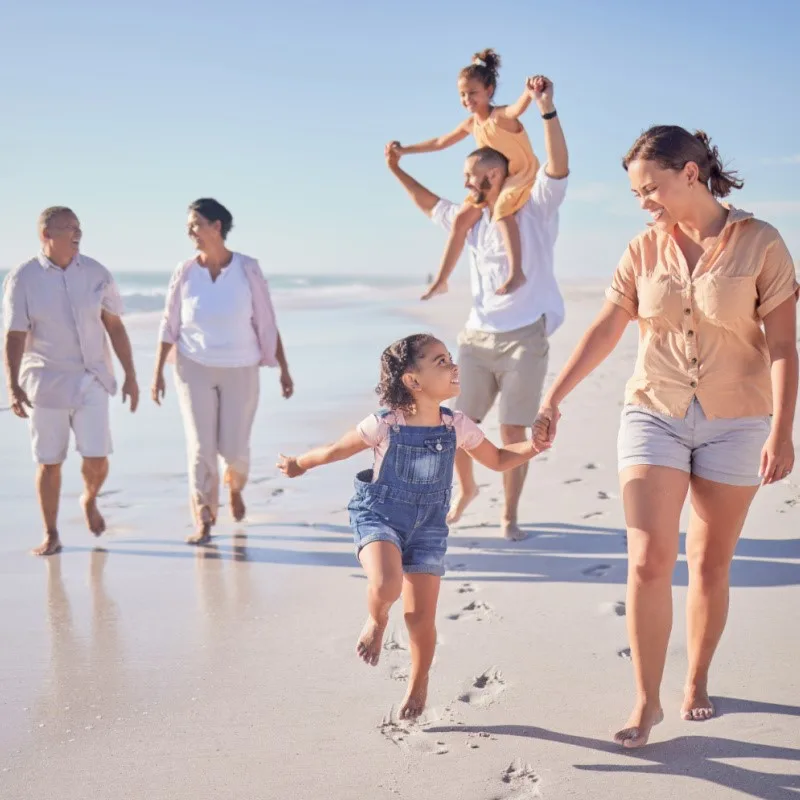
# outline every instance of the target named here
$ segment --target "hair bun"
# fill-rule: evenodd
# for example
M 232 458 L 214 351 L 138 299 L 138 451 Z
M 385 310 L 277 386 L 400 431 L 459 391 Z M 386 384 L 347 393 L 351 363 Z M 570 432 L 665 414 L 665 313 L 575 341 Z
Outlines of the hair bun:
M 491 47 L 474 54 L 472 63 L 484 67 L 493 73 L 497 73 L 501 65 L 501 58 Z

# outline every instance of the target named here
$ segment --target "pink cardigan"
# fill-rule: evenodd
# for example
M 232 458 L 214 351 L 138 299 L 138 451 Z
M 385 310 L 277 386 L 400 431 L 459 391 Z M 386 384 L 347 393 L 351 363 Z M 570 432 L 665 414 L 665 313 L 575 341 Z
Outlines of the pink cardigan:
M 252 297 L 252 324 L 256 334 L 261 354 L 260 366 L 274 367 L 278 365 L 277 356 L 278 330 L 275 314 L 266 280 L 256 259 L 239 254 L 246 274 Z M 176 345 L 180 335 L 181 320 L 180 316 L 182 291 L 189 268 L 197 260 L 193 258 L 178 265 L 171 278 L 167 293 L 164 315 L 159 328 L 159 341 Z M 174 360 L 174 350 L 170 355 L 169 360 Z

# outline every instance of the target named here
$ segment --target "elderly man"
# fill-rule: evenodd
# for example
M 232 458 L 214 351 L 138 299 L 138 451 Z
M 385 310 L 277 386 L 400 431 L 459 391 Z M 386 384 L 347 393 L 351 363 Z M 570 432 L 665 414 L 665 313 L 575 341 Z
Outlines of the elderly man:
M 465 327 L 459 337 L 460 394 L 455 407 L 477 422 L 482 421 L 499 395 L 499 419 L 503 443 L 525 442 L 538 410 L 548 359 L 548 338 L 564 320 L 564 305 L 553 271 L 553 253 L 558 227 L 558 209 L 565 196 L 568 171 L 568 154 L 564 135 L 553 102 L 553 83 L 546 78 L 537 75 L 535 99 L 544 123 L 546 162 L 538 174 L 529 202 L 516 213 L 521 238 L 523 270 L 527 281 L 513 293 L 500 296 L 495 291 L 509 278 L 509 263 L 499 228 L 490 218 L 508 169 L 508 161 L 502 154 L 487 147 L 474 151 L 465 163 L 465 185 L 474 201 L 485 204 L 482 218 L 471 230 L 467 240 L 471 264 L 472 307 Z M 398 151 L 393 143 L 386 146 L 387 164 L 419 208 L 448 232 L 452 226 L 458 206 L 433 194 L 400 168 Z M 518 525 L 518 506 L 527 471 L 527 465 L 503 474 L 505 499 L 502 521 L 503 535 L 512 541 L 526 538 Z M 455 458 L 459 486 L 448 521 L 455 523 L 478 493 L 470 457 L 461 449 Z
M 71 429 L 75 435 L 76 448 L 83 458 L 82 471 L 85 487 L 81 502 L 89 530 L 98 537 L 106 528 L 95 501 L 108 473 L 108 456 L 111 451 L 108 398 L 117 391 L 106 334 L 124 370 L 123 402 L 129 397 L 131 412 L 137 409 L 139 394 L 128 335 L 121 319 L 122 302 L 110 272 L 96 261 L 78 253 L 82 231 L 76 215 L 67 207 L 51 207 L 42 212 L 39 219 L 39 232 L 42 248 L 38 256 L 9 273 L 4 284 L 3 310 L 6 330 L 5 362 L 11 408 L 18 417 L 30 419 L 34 460 L 38 465 L 36 483 L 45 530 L 44 542 L 31 552 L 37 555 L 53 555 L 61 550 L 57 521 L 61 482 L 61 464 L 66 459 Z

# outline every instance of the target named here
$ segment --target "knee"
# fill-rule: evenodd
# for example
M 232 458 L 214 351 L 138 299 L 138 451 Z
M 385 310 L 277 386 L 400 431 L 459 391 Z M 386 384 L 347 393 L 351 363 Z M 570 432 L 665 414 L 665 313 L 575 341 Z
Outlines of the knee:
M 687 557 L 690 579 L 706 586 L 714 586 L 728 583 L 730 566 L 730 559 L 715 556 L 708 553 L 695 554 Z
M 104 457 L 100 458 L 88 457 L 84 457 L 82 464 L 82 472 L 84 476 L 98 476 L 103 474 L 108 468 L 108 459 Z
M 370 590 L 379 602 L 388 604 L 392 604 L 398 600 L 402 592 L 402 575 L 383 575 L 370 581 Z
M 512 425 L 500 425 L 501 442 L 505 445 L 525 442 L 527 439 L 527 430 L 524 426 Z
M 671 581 L 675 563 L 676 555 L 662 548 L 654 547 L 647 547 L 636 553 L 629 554 L 629 574 L 635 582 L 642 584 L 663 581 Z
M 404 612 L 404 620 L 409 631 L 422 631 L 435 629 L 435 614 L 428 610 L 414 610 Z
M 54 464 L 39 464 L 38 471 L 40 476 L 44 478 L 54 478 L 60 476 L 62 467 L 62 463 L 56 463 Z

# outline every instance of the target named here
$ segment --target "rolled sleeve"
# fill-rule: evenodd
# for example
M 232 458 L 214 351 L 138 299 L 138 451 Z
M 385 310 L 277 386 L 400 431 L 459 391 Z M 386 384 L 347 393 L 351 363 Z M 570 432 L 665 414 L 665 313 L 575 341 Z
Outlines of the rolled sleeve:
M 533 202 L 542 208 L 548 213 L 556 211 L 565 199 L 568 181 L 568 177 L 558 178 L 554 178 L 548 175 L 546 171 L 547 163 L 539 169 L 531 195 Z
M 453 226 L 454 220 L 458 211 L 458 206 L 450 201 L 441 198 L 434 207 L 431 213 L 430 218 L 435 224 L 446 232 L 450 232 Z
M 637 254 L 633 246 L 629 245 L 622 257 L 612 278 L 611 284 L 606 291 L 606 299 L 622 308 L 634 319 L 638 316 L 638 295 L 636 285 L 636 265 L 638 261 Z
M 109 275 L 108 279 L 104 287 L 101 303 L 102 309 L 108 313 L 117 316 L 121 316 L 124 312 L 124 306 L 119 289 L 114 279 Z
M 756 278 L 756 286 L 758 298 L 757 314 L 762 319 L 784 302 L 794 296 L 797 300 L 799 286 L 791 256 L 782 238 L 776 233 L 776 237 L 767 248 L 762 266 Z
M 3 289 L 3 302 L 2 307 L 5 331 L 10 332 L 28 332 L 31 327 L 25 290 L 18 273 L 11 273 L 5 278 Z

